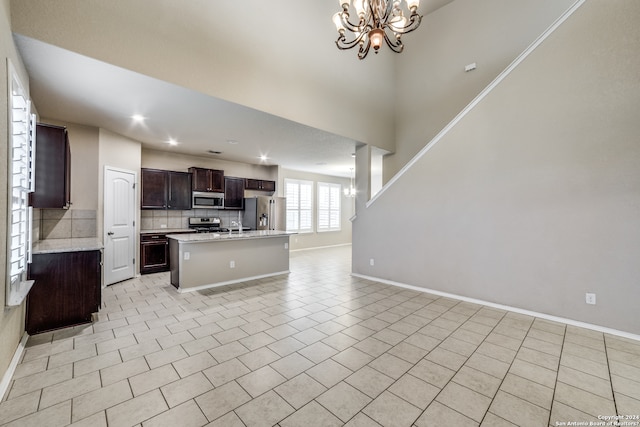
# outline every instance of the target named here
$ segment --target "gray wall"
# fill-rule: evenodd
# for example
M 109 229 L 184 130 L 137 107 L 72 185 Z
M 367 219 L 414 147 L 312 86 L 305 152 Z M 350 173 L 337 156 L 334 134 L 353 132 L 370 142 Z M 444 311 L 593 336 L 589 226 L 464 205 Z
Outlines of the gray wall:
M 576 0 L 526 0 L 522 1 L 498 0 L 456 0 L 424 17 L 420 29 L 404 37 L 408 48 L 406 52 L 396 57 L 396 89 L 395 130 L 396 148 L 395 153 L 385 158 L 384 178 L 386 182 L 450 121 L 483 89 L 562 14 Z M 465 65 L 476 62 L 476 71 L 464 72 Z
M 640 109 L 640 3 L 635 0 L 588 1 L 412 167 L 367 208 L 360 204 L 353 230 L 353 269 L 356 273 L 595 324 L 640 335 L 637 304 L 640 299 L 640 163 L 640 121 L 637 114 Z M 370 231 L 392 216 L 397 223 L 397 232 L 375 234 Z M 597 293 L 597 305 L 585 305 L 585 292 Z M 375 258 L 375 266 L 369 266 L 369 258 Z

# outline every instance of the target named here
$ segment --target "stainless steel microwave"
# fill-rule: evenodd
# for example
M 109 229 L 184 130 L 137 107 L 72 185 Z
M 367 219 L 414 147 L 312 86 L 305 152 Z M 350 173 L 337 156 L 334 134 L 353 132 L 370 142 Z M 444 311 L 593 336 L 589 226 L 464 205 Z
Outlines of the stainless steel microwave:
M 192 192 L 192 209 L 224 209 L 224 193 L 200 192 Z

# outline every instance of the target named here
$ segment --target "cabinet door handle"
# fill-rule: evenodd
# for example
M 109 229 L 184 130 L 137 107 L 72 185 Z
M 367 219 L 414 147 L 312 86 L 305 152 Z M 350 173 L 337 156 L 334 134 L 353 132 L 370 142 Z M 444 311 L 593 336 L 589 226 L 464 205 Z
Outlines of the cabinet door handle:
M 110 236 L 114 235 L 114 232 L 108 232 L 107 235 Z

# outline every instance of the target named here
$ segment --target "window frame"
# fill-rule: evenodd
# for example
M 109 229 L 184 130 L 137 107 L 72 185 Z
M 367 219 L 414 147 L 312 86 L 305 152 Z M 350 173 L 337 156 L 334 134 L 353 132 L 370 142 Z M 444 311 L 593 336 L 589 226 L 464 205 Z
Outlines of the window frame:
M 285 186 L 286 208 L 286 231 L 296 232 L 301 234 L 306 233 L 314 233 L 314 196 L 313 198 L 314 190 L 314 181 L 285 178 L 284 182 Z M 301 204 L 301 195 L 303 186 L 308 186 L 310 194 L 309 201 L 309 208 L 302 209 Z M 292 202 L 288 188 L 290 184 L 298 186 L 297 193 L 297 205 L 294 209 L 289 207 Z M 309 228 L 300 228 L 301 220 L 301 211 L 308 211 L 309 217 Z M 290 227 L 290 213 L 296 211 L 297 223 L 298 227 Z
M 316 210 L 317 216 L 317 221 L 316 225 L 318 233 L 323 232 L 332 232 L 341 231 L 342 219 L 342 185 L 338 183 L 321 182 L 317 182 L 317 206 Z M 329 193 L 329 205 L 326 209 L 322 207 L 321 198 L 321 189 L 326 188 Z M 320 221 L 323 215 L 321 212 L 326 212 L 328 223 L 326 227 L 321 225 Z M 337 193 L 335 199 L 338 205 L 336 209 L 332 204 L 333 199 L 331 193 L 332 191 Z M 332 212 L 337 214 L 336 218 L 337 220 L 337 225 L 332 224 Z
M 28 204 L 28 194 L 34 191 L 35 136 L 35 115 L 31 113 L 31 102 L 17 73 L 9 58 L 7 58 L 8 95 L 7 100 L 8 113 L 7 156 L 9 173 L 7 179 L 8 197 L 7 204 L 7 234 L 6 289 L 5 306 L 18 306 L 22 303 L 33 285 L 34 280 L 27 280 L 27 265 L 31 263 L 32 239 L 32 209 Z

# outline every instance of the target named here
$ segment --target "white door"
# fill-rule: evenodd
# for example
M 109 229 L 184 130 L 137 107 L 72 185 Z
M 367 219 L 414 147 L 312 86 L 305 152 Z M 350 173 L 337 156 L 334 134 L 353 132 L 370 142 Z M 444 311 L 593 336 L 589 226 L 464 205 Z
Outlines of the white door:
M 104 284 L 108 285 L 134 277 L 135 273 L 135 256 L 136 252 L 135 225 L 135 210 L 136 194 L 135 190 L 136 172 L 106 167 L 104 178 L 104 225 L 103 229 L 104 255 Z

